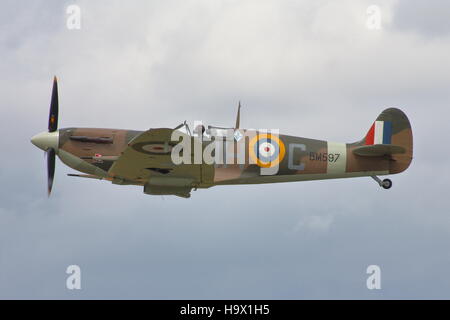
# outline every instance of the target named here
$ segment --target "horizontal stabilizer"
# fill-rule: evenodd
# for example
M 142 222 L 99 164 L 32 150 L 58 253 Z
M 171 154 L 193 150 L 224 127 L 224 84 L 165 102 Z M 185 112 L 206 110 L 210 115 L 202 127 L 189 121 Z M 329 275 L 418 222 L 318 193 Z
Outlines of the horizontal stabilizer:
M 372 157 L 397 154 L 402 154 L 406 152 L 405 148 L 401 146 L 389 144 L 375 144 L 373 145 L 365 145 L 357 147 L 353 149 L 353 153 L 360 156 Z
M 102 177 L 97 176 L 93 175 L 85 174 L 67 174 L 68 176 L 75 177 L 86 178 L 102 180 Z

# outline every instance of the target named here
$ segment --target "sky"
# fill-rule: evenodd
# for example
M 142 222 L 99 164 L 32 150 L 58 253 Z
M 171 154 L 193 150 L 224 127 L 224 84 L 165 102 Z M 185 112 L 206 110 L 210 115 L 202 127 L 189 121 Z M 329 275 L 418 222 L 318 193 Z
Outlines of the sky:
M 450 270 L 449 149 L 443 145 L 449 135 L 450 67 L 450 2 L 442 0 L 344 1 L 255 0 L 199 1 L 38 0 L 34 1 L 2 0 L 0 15 L 0 148 L 3 152 L 0 169 L 0 299 L 450 299 Z M 144 195 L 140 187 L 112 185 L 108 182 L 68 177 L 73 171 L 58 160 L 52 196 L 46 197 L 46 165 L 43 152 L 30 144 L 30 136 L 46 130 L 53 75 L 59 77 L 60 127 L 96 127 L 144 130 L 154 127 L 174 127 L 186 120 L 221 126 L 234 125 L 237 102 L 242 101 L 241 126 L 252 128 L 279 128 L 283 134 L 351 143 L 362 138 L 383 108 L 399 106 L 411 120 L 414 138 L 414 160 L 408 171 L 391 177 L 395 186 L 387 192 L 369 178 L 238 186 L 222 186 L 193 192 L 190 199 Z M 71 264 L 81 267 L 81 290 L 66 289 L 67 269 Z M 68 30 L 66 7 L 75 4 L 81 9 L 81 29 Z M 368 290 L 366 269 L 373 264 L 381 269 L 381 290 Z M 376 5 L 380 13 L 380 29 L 369 28 L 368 6 Z

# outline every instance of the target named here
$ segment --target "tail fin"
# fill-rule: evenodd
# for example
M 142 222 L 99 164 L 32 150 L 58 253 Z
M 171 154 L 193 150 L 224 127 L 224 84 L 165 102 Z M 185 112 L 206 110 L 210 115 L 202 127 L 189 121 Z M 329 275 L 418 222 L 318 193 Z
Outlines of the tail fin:
M 398 173 L 407 169 L 412 161 L 413 149 L 413 141 L 411 125 L 406 115 L 401 110 L 394 108 L 390 108 L 383 111 L 378 117 L 369 130 L 364 139 L 359 142 L 357 147 L 352 151 L 357 155 L 367 157 L 386 156 L 390 156 L 391 160 L 390 165 L 390 173 Z

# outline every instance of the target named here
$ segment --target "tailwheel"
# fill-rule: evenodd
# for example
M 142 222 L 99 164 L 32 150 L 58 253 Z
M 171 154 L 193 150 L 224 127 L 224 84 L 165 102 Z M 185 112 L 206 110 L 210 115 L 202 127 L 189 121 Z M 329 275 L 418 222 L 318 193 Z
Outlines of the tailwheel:
M 391 188 L 393 184 L 391 180 L 389 179 L 385 179 L 382 181 L 382 185 L 381 186 L 385 189 L 389 189 Z
M 389 189 L 391 188 L 393 184 L 391 180 L 390 179 L 386 179 L 382 180 L 376 176 L 371 176 L 379 185 L 380 186 L 385 189 Z

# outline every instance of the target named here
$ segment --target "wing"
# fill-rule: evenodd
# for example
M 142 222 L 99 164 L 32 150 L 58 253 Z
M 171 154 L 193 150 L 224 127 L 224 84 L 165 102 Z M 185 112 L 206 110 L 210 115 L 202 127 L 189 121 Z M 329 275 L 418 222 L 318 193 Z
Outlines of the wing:
M 188 164 L 176 165 L 172 162 L 171 155 L 172 148 L 179 142 L 171 141 L 172 132 L 176 129 L 164 128 L 151 129 L 142 133 L 129 142 L 128 146 L 119 158 L 115 162 L 110 169 L 109 173 L 116 181 L 131 182 L 142 184 L 146 184 L 153 180 L 159 184 L 162 183 L 171 187 L 173 181 L 174 186 L 179 186 L 179 177 L 182 177 L 185 184 L 192 185 L 200 182 L 200 169 L 199 165 L 190 165 Z M 184 139 L 192 139 L 190 136 L 180 133 Z

